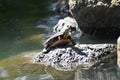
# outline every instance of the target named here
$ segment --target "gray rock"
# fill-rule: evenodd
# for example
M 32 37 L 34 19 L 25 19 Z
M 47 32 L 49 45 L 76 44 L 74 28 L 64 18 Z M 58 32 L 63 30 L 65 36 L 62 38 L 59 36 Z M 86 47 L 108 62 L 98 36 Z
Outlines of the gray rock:
M 115 37 L 115 38 L 119 36 L 120 32 L 120 0 L 69 0 L 69 3 L 70 9 L 74 17 L 78 23 L 79 26 L 82 31 L 96 37 L 107 37 L 105 36 L 112 38 L 110 37 Z
M 77 68 L 79 66 L 83 68 L 90 68 L 94 66 L 95 66 L 96 63 L 100 63 L 102 61 L 107 58 L 109 58 L 110 55 L 117 55 L 115 54 L 116 52 L 116 45 L 112 44 L 93 44 L 95 45 L 89 44 L 90 45 L 86 44 L 78 44 L 74 46 L 67 46 L 57 47 L 53 49 L 47 53 L 46 54 L 41 52 L 37 54 L 34 58 L 34 63 L 41 64 L 43 64 L 47 66 L 50 66 L 57 69 L 58 70 L 62 70 L 66 71 L 69 70 L 73 70 Z
M 120 69 L 120 36 L 117 41 L 117 63 Z
M 55 10 L 57 14 L 61 16 L 61 18 L 68 17 L 66 16 L 71 16 L 70 12 L 69 11 L 69 6 L 68 1 L 70 0 L 59 0 L 54 9 L 54 12 Z

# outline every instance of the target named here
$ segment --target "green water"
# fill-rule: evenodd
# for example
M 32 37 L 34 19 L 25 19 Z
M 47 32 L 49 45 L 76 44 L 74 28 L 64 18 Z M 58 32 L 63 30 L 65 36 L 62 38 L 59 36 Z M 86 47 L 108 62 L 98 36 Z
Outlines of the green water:
M 23 57 L 24 53 L 27 54 L 33 54 L 33 53 L 41 51 L 41 50 L 43 47 L 41 41 L 43 34 L 48 33 L 45 29 L 41 28 L 36 28 L 37 22 L 44 18 L 46 18 L 49 16 L 53 15 L 54 12 L 53 12 L 49 10 L 48 9 L 51 3 L 55 1 L 55 0 L 16 0 L 0 0 L 0 80 L 13 80 L 18 78 L 20 80 L 19 77 L 26 76 L 32 77 L 28 79 L 30 80 L 37 79 L 42 74 L 47 74 L 44 70 L 44 66 L 36 65 L 29 64 L 29 59 Z M 43 24 L 45 24 L 44 22 Z
M 118 69 L 114 68 L 112 68 L 108 70 L 92 70 L 94 71 L 88 70 L 80 70 L 79 68 L 73 71 L 57 71 L 56 69 L 52 68 L 49 66 L 46 67 L 46 66 L 38 64 L 33 64 L 31 61 L 33 56 L 39 52 L 43 49 L 43 44 L 42 46 L 43 40 L 48 34 L 50 29 L 46 28 L 38 28 L 35 26 L 43 24 L 49 27 L 52 27 L 52 25 L 48 24 L 47 21 L 48 18 L 46 17 L 53 16 L 54 12 L 53 12 L 48 9 L 50 4 L 54 2 L 55 0 L 8 0 L 0 0 L 0 80 L 119 80 L 120 76 L 119 77 L 120 72 Z M 84 36 L 80 38 L 80 43 L 96 43 L 115 42 L 112 40 L 113 41 L 107 40 L 96 40 L 88 36 Z M 104 74 L 106 75 L 101 75 Z
M 45 0 L 46 1 L 41 0 L 37 1 L 37 0 L 32 1 L 34 0 L 0 0 L 0 55 L 1 53 L 0 59 L 1 59 L 18 54 L 21 52 L 32 50 L 37 50 L 41 48 L 40 42 L 41 36 L 42 33 L 46 31 L 44 29 L 36 28 L 35 28 L 37 21 L 38 21 L 43 18 L 47 17 L 53 14 L 53 12 L 49 10 L 48 9 L 50 5 L 54 0 L 49 1 Z

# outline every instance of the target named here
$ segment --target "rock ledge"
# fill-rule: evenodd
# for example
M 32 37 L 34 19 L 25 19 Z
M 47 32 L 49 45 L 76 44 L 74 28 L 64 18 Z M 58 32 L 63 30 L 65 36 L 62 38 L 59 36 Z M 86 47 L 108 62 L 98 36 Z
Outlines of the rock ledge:
M 57 47 L 53 49 L 47 53 L 46 54 L 41 52 L 38 53 L 34 58 L 34 63 L 41 64 L 43 64 L 47 66 L 50 66 L 57 69 L 58 70 L 65 70 L 63 71 L 73 70 L 77 68 L 79 66 L 83 68 L 90 68 L 97 63 L 105 59 L 105 58 L 109 58 L 110 55 L 117 55 L 115 54 L 116 52 L 116 45 L 114 44 L 88 44 L 90 45 L 86 44 L 78 44 L 74 46 L 65 46 Z

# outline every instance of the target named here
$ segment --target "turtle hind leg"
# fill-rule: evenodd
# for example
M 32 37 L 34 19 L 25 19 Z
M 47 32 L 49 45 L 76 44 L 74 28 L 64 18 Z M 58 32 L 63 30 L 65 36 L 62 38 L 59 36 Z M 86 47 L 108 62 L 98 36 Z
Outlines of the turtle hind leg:
M 45 54 L 49 52 L 50 50 L 51 49 L 47 46 L 45 47 L 44 48 L 42 52 L 42 53 L 46 53 Z
M 42 53 L 46 53 L 47 51 L 47 49 L 45 47 L 42 51 Z

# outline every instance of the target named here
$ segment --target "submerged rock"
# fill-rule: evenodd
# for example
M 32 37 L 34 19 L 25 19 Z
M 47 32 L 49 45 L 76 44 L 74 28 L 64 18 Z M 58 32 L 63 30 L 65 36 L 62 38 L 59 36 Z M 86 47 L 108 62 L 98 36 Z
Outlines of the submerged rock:
M 115 37 L 115 38 L 119 36 L 120 32 L 120 0 L 69 0 L 69 6 L 74 18 L 75 18 L 79 25 L 80 29 L 84 32 L 96 37 L 107 37 L 108 39 L 108 37 L 112 38 L 110 37 Z
M 117 55 L 115 54 L 116 52 L 116 45 L 112 44 L 93 44 L 95 45 L 89 44 L 90 45 L 86 44 L 78 44 L 74 46 L 67 46 L 67 45 L 65 46 L 57 47 L 53 49 L 46 54 L 45 54 L 41 52 L 39 53 L 35 56 L 33 61 L 35 62 L 33 63 L 42 64 L 43 64 L 47 66 L 50 66 L 57 69 L 58 70 L 63 70 L 68 71 L 66 70 L 71 70 L 75 69 L 79 66 L 83 68 L 90 68 L 96 64 L 96 63 L 100 63 L 102 61 L 107 58 L 109 58 L 110 55 Z

